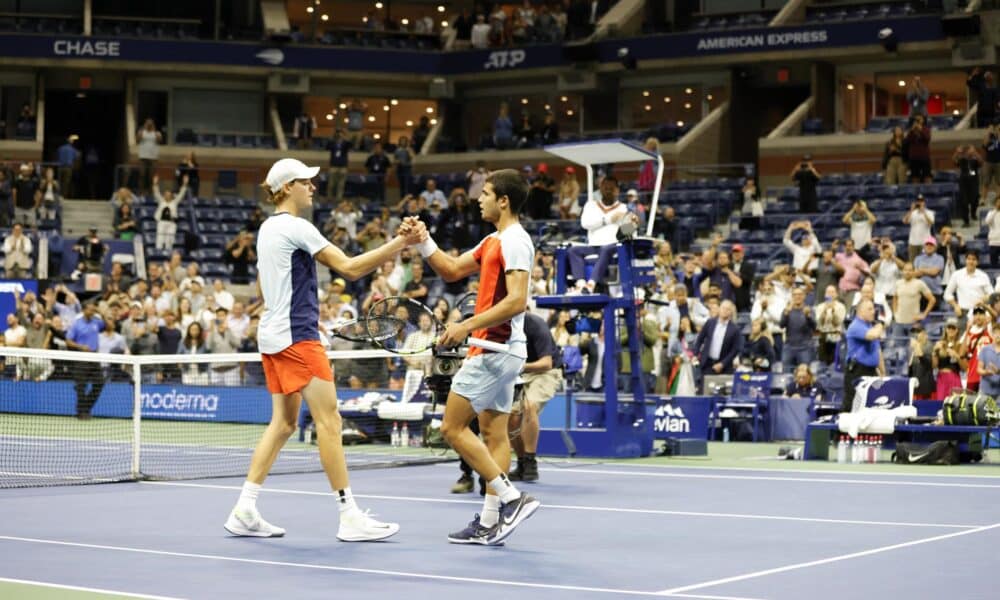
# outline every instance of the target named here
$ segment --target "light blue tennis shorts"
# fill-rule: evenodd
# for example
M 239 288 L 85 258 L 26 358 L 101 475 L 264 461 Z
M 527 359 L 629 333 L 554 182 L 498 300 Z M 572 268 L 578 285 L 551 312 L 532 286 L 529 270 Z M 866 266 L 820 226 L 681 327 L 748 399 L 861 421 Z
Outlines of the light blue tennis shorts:
M 476 414 L 488 409 L 503 413 L 510 413 L 513 401 L 515 383 L 525 364 L 525 359 L 505 353 L 483 353 L 464 360 L 462 366 L 453 378 L 451 390 L 469 400 Z

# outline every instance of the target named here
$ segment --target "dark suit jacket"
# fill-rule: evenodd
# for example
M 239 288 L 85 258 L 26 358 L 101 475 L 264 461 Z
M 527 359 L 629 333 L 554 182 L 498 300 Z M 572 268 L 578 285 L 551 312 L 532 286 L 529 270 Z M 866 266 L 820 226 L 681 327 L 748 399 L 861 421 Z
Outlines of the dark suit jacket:
M 707 321 L 696 339 L 696 351 L 704 374 L 715 374 L 711 369 L 715 362 L 721 362 L 723 366 L 722 373 L 732 373 L 734 369 L 734 359 L 740 355 L 743 345 L 743 337 L 738 326 L 731 320 L 727 325 L 722 346 L 722 353 L 718 361 L 712 361 L 709 357 L 709 351 L 713 335 L 718 322 L 718 318 L 712 318 Z

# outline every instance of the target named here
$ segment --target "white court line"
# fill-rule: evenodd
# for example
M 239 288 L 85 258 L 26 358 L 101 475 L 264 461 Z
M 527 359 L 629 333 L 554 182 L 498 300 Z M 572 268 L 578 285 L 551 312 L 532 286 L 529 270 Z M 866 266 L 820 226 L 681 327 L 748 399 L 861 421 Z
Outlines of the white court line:
M 524 588 L 544 589 L 646 596 L 669 596 L 710 600 L 755 600 L 751 598 L 687 594 L 681 592 L 665 594 L 661 592 L 540 583 L 494 579 L 439 575 L 424 573 L 353 567 L 348 567 L 256 559 L 229 556 L 155 550 L 154 549 L 81 543 L 57 540 L 0 535 L 0 540 L 110 551 L 127 552 L 150 555 L 241 563 L 315 570 L 390 576 L 415 579 L 421 579 Z
M 32 580 L 28 580 L 0 577 L 0 583 L 11 583 L 67 590 L 80 591 L 129 597 L 156 600 L 181 600 L 179 598 L 128 592 L 98 588 L 51 583 Z
M 882 547 L 811 561 L 724 578 L 663 590 L 659 593 L 665 596 L 671 596 L 675 594 L 750 579 L 801 569 L 868 556 L 900 549 L 934 542 L 961 536 L 979 533 L 1000 527 L 1000 522 L 963 531 L 950 533 Z
M 643 509 L 553 504 L 546 503 L 542 505 L 548 509 L 659 515 L 785 521 L 874 526 L 969 529 L 980 527 L 980 525 L 941 523 L 924 523 L 819 518 L 753 514 L 681 511 L 655 509 Z M 360 494 L 353 494 L 357 498 L 397 501 L 451 504 L 464 504 L 481 505 L 480 501 L 434 498 Z M 141 481 L 142 484 L 178 487 L 188 487 L 209 489 L 240 490 L 242 486 L 152 481 Z M 262 488 L 262 492 L 282 494 L 324 496 L 333 496 L 332 492 L 323 492 L 274 488 Z
M 759 467 L 737 467 L 682 464 L 636 463 L 627 465 L 631 468 L 646 468 L 662 470 L 667 469 L 690 470 L 785 473 L 817 474 L 825 475 L 845 473 L 834 469 L 782 469 Z M 886 476 L 897 477 L 928 478 L 959 478 L 982 479 L 1000 479 L 1000 475 L 942 473 L 925 473 L 909 471 L 888 471 L 870 472 L 856 471 L 848 473 L 853 476 L 872 477 Z M 541 464 L 566 464 L 571 465 L 566 467 L 555 467 L 552 471 L 570 471 L 577 470 L 576 465 L 613 466 L 624 463 L 563 457 L 556 459 L 543 459 Z
M 994 489 L 1000 489 L 1000 484 L 990 484 L 947 482 L 882 480 L 870 479 L 823 478 L 815 477 L 727 475 L 717 474 L 665 473 L 642 471 L 632 471 L 589 469 L 574 469 L 561 470 L 557 472 L 591 474 L 617 476 L 629 476 L 667 478 L 692 479 L 742 480 L 753 481 L 774 481 L 816 483 L 828 483 L 870 485 L 934 487 L 957 488 Z

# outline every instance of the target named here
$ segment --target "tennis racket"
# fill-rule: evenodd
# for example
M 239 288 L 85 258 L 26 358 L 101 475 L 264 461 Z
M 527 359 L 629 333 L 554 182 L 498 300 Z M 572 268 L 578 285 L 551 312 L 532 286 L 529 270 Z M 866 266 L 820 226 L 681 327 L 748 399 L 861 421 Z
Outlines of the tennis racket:
M 330 333 L 339 338 L 355 342 L 362 342 L 380 344 L 383 340 L 387 340 L 398 336 L 407 326 L 407 322 L 390 316 L 373 317 L 354 319 L 341 322 L 336 324 L 331 328 Z
M 376 327 L 382 322 L 389 320 L 404 323 L 404 329 L 393 336 L 376 336 L 377 330 L 369 331 L 369 338 L 382 348 L 396 354 L 407 355 L 419 354 L 433 348 L 446 327 L 434 314 L 430 308 L 418 301 L 402 296 L 391 296 L 375 302 L 370 308 L 367 323 L 370 327 Z M 469 345 L 500 353 L 510 353 L 510 346 L 506 344 L 471 337 L 466 341 Z

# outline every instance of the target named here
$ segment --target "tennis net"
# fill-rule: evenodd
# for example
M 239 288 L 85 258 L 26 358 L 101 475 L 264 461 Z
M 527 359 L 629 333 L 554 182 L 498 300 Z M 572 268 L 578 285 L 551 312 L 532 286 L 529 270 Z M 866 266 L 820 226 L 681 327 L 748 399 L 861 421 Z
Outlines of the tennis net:
M 186 479 L 245 475 L 253 449 L 269 421 L 272 412 L 259 354 L 141 356 L 51 351 L 0 347 L 0 488 L 78 484 L 148 479 L 157 480 Z M 398 357 L 379 349 L 328 352 L 337 382 L 346 457 L 350 468 L 394 466 L 454 459 L 454 453 L 423 441 L 423 428 L 441 415 L 443 402 L 435 404 L 422 369 L 411 369 Z M 308 408 L 303 400 L 297 428 L 276 461 L 271 473 L 322 471 Z M 414 366 L 430 357 L 410 358 Z

